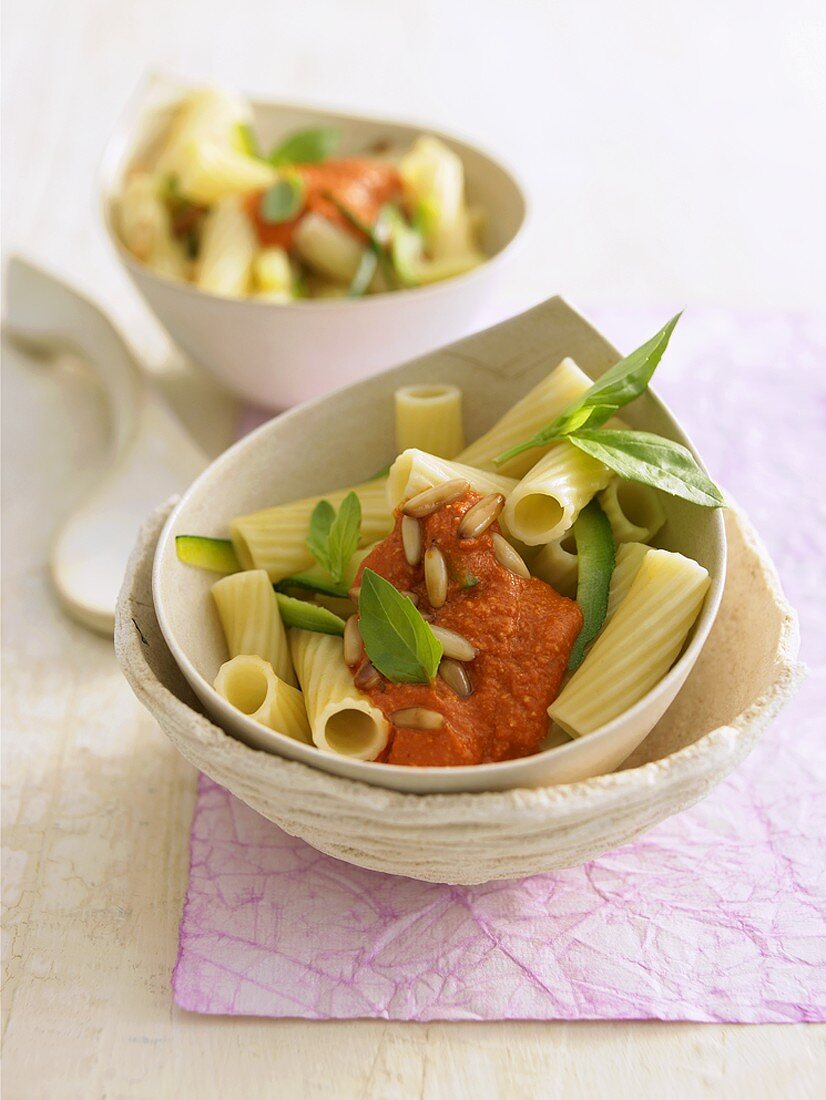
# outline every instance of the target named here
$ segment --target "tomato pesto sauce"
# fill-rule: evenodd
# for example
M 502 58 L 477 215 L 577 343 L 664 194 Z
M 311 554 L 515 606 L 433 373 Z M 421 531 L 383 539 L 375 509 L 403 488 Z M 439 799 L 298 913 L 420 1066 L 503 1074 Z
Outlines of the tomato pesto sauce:
M 361 238 L 361 234 L 327 195 L 331 196 L 364 224 L 372 228 L 384 203 L 400 199 L 402 191 L 401 179 L 395 165 L 367 158 L 351 157 L 317 164 L 297 165 L 290 169 L 301 178 L 305 189 L 305 207 L 295 218 L 282 223 L 268 223 L 260 213 L 261 193 L 252 194 L 247 201 L 247 209 L 254 222 L 261 245 L 291 249 L 297 226 L 304 214 L 310 211 L 320 214 L 357 238 Z
M 428 600 L 422 565 L 412 566 L 406 561 L 401 534 L 401 514 L 397 513 L 394 530 L 363 562 L 355 583 L 359 585 L 363 568 L 371 568 L 399 589 L 417 593 L 420 610 L 432 615 L 432 623 L 460 633 L 478 650 L 476 657 L 465 665 L 472 687 L 472 695 L 461 699 L 438 676 L 432 684 L 397 684 L 384 679 L 366 692 L 387 717 L 403 708 L 424 707 L 444 715 L 444 726 L 435 730 L 393 727 L 387 749 L 379 759 L 390 764 L 417 766 L 475 765 L 525 756 L 536 752 L 548 729 L 547 708 L 557 695 L 575 639 L 583 624 L 579 606 L 537 578 L 522 579 L 499 564 L 494 554 L 492 534 L 500 529 L 495 523 L 477 538 L 460 538 L 457 531 L 463 515 L 481 496 L 471 491 L 420 520 L 424 549 L 437 544 L 447 562 L 449 579 L 447 602 L 434 610 Z

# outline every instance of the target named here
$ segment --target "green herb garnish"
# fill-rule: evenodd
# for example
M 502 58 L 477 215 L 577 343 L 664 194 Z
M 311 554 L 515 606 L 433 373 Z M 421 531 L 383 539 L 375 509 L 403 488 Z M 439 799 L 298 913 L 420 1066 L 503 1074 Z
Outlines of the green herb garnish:
M 497 457 L 496 462 L 500 464 L 533 447 L 544 446 L 555 440 L 587 427 L 596 428 L 603 424 L 621 408 L 643 394 L 666 348 L 672 332 L 681 315 L 679 313 L 651 339 L 612 367 L 578 399 L 548 426 L 529 439 L 515 446 Z
M 308 547 L 315 558 L 329 573 L 336 585 L 342 582 L 347 564 L 358 547 L 361 522 L 361 507 L 359 497 L 351 490 L 343 500 L 337 514 L 328 500 L 320 500 L 311 516 L 309 533 L 306 542 Z
M 571 651 L 568 667 L 570 671 L 576 669 L 582 661 L 587 646 L 596 638 L 604 623 L 607 611 L 610 582 L 615 565 L 615 541 L 610 524 L 598 501 L 594 498 L 580 513 L 573 526 L 578 562 L 578 572 L 576 600 L 583 614 L 583 625 Z
M 302 181 L 296 176 L 291 175 L 282 177 L 263 193 L 259 208 L 262 219 L 269 224 L 279 224 L 290 220 L 296 216 L 302 208 L 304 203 L 304 187 Z
M 443 647 L 411 601 L 380 575 L 368 568 L 362 571 L 359 601 L 359 625 L 366 652 L 373 665 L 388 679 L 397 683 L 429 683 L 435 678 L 443 652 Z
M 332 126 L 307 129 L 295 132 L 272 150 L 267 160 L 275 166 L 318 163 L 329 157 L 340 141 L 340 131 Z
M 702 506 L 715 508 L 724 506 L 724 498 L 720 491 L 701 469 L 692 455 L 684 446 L 658 435 L 640 431 L 603 429 L 578 432 L 569 437 L 569 441 L 576 447 L 600 461 L 626 480 L 649 485 L 674 496 Z
M 566 439 L 581 450 L 598 459 L 625 479 L 653 486 L 670 494 L 706 507 L 720 507 L 724 505 L 723 495 L 704 473 L 691 453 L 684 446 L 651 433 L 602 429 L 602 425 L 645 391 L 661 359 L 681 314 L 677 314 L 652 338 L 609 370 L 550 424 L 535 435 L 498 456 L 495 461 L 500 464 L 529 449 L 545 446 L 558 439 Z

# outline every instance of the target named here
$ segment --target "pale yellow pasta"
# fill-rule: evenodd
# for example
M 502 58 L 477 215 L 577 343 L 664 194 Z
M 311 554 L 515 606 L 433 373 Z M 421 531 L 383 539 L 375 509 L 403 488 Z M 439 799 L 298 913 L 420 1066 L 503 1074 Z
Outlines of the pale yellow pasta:
M 432 136 L 426 135 L 418 138 L 399 163 L 399 172 L 411 203 L 424 211 L 423 232 L 428 254 L 436 261 L 464 256 L 475 251 L 471 224 L 465 203 L 464 190 L 464 168 L 461 158 L 443 142 Z
M 494 458 L 512 447 L 532 437 L 541 429 L 547 426 L 592 385 L 592 381 L 571 358 L 565 358 L 548 375 L 517 402 L 483 435 L 457 456 L 465 464 L 487 469 L 494 469 L 503 474 L 519 478 L 525 475 L 547 451 L 549 447 L 533 448 L 496 467 Z
M 341 638 L 300 630 L 291 630 L 290 641 L 294 662 L 303 691 L 314 745 L 323 751 L 362 760 L 374 760 L 386 746 L 390 728 L 381 710 L 373 705 L 368 697 L 355 687 L 352 671 L 344 662 Z
M 646 554 L 626 595 L 569 682 L 548 710 L 549 715 L 565 732 L 575 737 L 590 733 L 610 722 L 636 704 L 669 670 L 680 652 L 701 608 L 709 583 L 708 571 L 697 563 L 681 555 L 652 548 Z
M 178 176 L 185 164 L 191 143 L 200 141 L 216 143 L 227 148 L 238 149 L 237 131 L 238 125 L 251 121 L 251 110 L 243 98 L 235 93 L 219 88 L 204 88 L 192 91 L 184 98 L 176 109 L 162 148 L 155 164 L 156 171 L 160 177 Z
M 666 515 L 658 493 L 651 487 L 615 477 L 599 495 L 600 504 L 611 525 L 616 542 L 649 542 L 665 523 Z
M 386 536 L 392 528 L 393 522 L 387 503 L 386 479 L 381 478 L 363 484 L 276 506 L 248 515 L 237 517 L 230 523 L 230 533 L 235 550 L 241 564 L 246 569 L 264 569 L 274 582 L 306 569 L 313 564 L 313 558 L 306 544 L 311 515 L 319 500 L 326 499 L 337 509 L 349 491 L 355 491 L 359 497 L 362 512 L 361 541 L 364 546 Z
M 293 273 L 288 254 L 285 249 L 274 247 L 260 249 L 255 257 L 253 264 L 253 276 L 255 285 L 258 291 L 263 294 L 281 293 L 291 297 L 293 282 Z
M 277 178 L 277 170 L 265 162 L 249 156 L 230 145 L 222 144 L 216 141 L 195 139 L 184 143 L 177 178 L 178 186 L 182 195 L 193 202 L 209 205 L 232 196 L 243 195 L 267 189 Z
M 609 468 L 566 441 L 562 440 L 553 444 L 545 455 L 516 486 L 509 495 L 503 516 L 505 523 L 513 535 L 532 546 L 542 545 L 559 539 L 570 529 L 580 512 L 596 493 L 607 485 L 613 476 Z
M 196 282 L 200 289 L 225 296 L 244 296 L 249 290 L 253 262 L 258 248 L 258 243 L 251 223 L 238 197 L 229 197 L 220 201 L 210 210 L 204 222 L 199 258 L 196 271 Z
M 130 252 L 160 274 L 176 278 L 185 278 L 188 270 L 187 261 L 183 247 L 172 235 L 169 211 L 159 195 L 157 178 L 145 172 L 135 172 L 127 181 L 120 199 L 118 216 L 121 239 Z
M 299 255 L 309 266 L 322 275 L 344 284 L 349 284 L 358 270 L 364 250 L 357 240 L 348 232 L 321 215 L 310 213 L 302 218 L 294 233 L 294 244 Z
M 626 542 L 617 546 L 615 567 L 611 577 L 605 623 L 611 618 L 627 594 L 639 570 L 646 555 L 651 548 L 643 543 L 637 542 Z
M 412 447 L 399 455 L 391 467 L 387 483 L 387 498 L 390 509 L 395 509 L 399 504 L 427 488 L 457 478 L 464 478 L 476 492 L 486 494 L 498 492 L 507 496 L 518 483 L 513 479 L 444 459 Z
M 256 721 L 297 741 L 312 745 L 312 740 L 303 696 L 301 692 L 275 675 L 271 665 L 260 657 L 251 655 L 238 655 L 222 665 L 214 682 L 215 690 L 233 706 Z
M 211 588 L 231 658 L 241 654 L 259 656 L 270 664 L 278 677 L 291 685 L 296 683 L 284 627 L 271 581 L 264 570 L 254 569 L 229 575 L 216 582 Z
M 578 572 L 578 557 L 573 533 L 569 532 L 563 538 L 544 545 L 532 559 L 530 567 L 532 574 L 550 585 L 564 595 L 573 596 L 576 591 Z
M 435 383 L 404 386 L 395 391 L 395 426 L 396 450 L 399 454 L 410 448 L 418 449 L 445 459 L 453 459 L 464 447 L 462 408 L 462 391 L 458 386 L 448 384 Z

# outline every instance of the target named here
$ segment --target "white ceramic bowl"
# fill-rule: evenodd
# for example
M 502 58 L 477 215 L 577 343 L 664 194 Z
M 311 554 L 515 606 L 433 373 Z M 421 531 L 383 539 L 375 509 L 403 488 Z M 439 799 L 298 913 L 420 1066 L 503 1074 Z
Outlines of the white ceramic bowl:
M 255 125 L 266 147 L 288 132 L 305 127 L 332 123 L 342 132 L 342 154 L 360 153 L 381 140 L 402 151 L 423 131 L 437 135 L 463 158 L 468 200 L 488 213 L 481 243 L 490 258 L 477 269 L 438 284 L 357 299 L 302 300 L 287 304 L 219 297 L 156 274 L 125 250 L 115 230 L 116 205 L 128 167 L 159 137 L 185 88 L 162 78 L 153 78 L 137 95 L 107 147 L 100 176 L 102 213 L 109 236 L 127 273 L 168 332 L 193 361 L 205 367 L 232 391 L 256 404 L 279 410 L 371 375 L 381 369 L 471 332 L 484 320 L 526 218 L 526 196 L 510 170 L 478 148 L 428 127 L 289 104 L 253 101 Z
M 664 497 L 667 520 L 657 544 L 693 557 L 709 570 L 712 582 L 703 609 L 683 653 L 668 674 L 635 707 L 592 734 L 522 759 L 473 767 L 414 768 L 354 760 L 322 752 L 262 727 L 229 705 L 210 685 L 227 653 L 209 592 L 214 576 L 181 564 L 175 553 L 176 534 L 225 535 L 232 516 L 363 480 L 393 457 L 393 391 L 401 384 L 439 381 L 456 383 L 464 389 L 467 436 L 473 440 L 566 355 L 571 355 L 588 374 L 597 378 L 620 354 L 558 297 L 517 317 L 378 376 L 302 406 L 262 426 L 216 460 L 190 488 L 169 516 L 158 544 L 152 581 L 155 609 L 167 645 L 198 698 L 217 723 L 247 744 L 303 762 L 331 773 L 398 790 L 420 793 L 497 790 L 570 782 L 613 771 L 644 739 L 677 695 L 698 656 L 712 626 L 722 595 L 727 561 L 723 514 Z M 691 445 L 663 405 L 650 393 L 623 413 L 630 423 Z

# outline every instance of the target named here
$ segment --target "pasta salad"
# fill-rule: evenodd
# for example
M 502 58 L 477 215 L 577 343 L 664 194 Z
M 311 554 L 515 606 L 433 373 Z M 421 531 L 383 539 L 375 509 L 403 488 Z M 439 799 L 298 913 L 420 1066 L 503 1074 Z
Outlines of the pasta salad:
M 263 149 L 251 124 L 252 110 L 241 98 L 215 89 L 201 89 L 183 98 L 156 150 L 131 167 L 118 200 L 116 221 L 120 239 L 132 255 L 156 272 L 218 295 L 288 303 L 301 298 L 358 297 L 433 283 L 468 271 L 485 261 L 477 242 L 481 214 L 467 207 L 463 162 L 456 152 L 434 136 L 422 135 L 400 157 L 372 148 L 355 155 L 338 155 L 341 134 L 331 125 L 289 133 L 271 149 Z
M 723 507 L 723 496 L 684 446 L 651 433 L 629 430 L 615 414 L 645 391 L 677 321 L 677 317 L 594 383 L 567 357 L 477 440 L 465 445 L 461 391 L 451 384 L 409 385 L 395 391 L 397 456 L 388 468 L 362 484 L 236 517 L 225 540 L 182 534 L 175 540 L 181 561 L 225 574 L 211 588 L 228 655 L 213 683 L 219 694 L 253 720 L 328 753 L 401 766 L 440 767 L 490 763 L 532 755 L 547 745 L 549 734 L 574 738 L 590 735 L 638 703 L 674 665 L 703 605 L 711 578 L 702 564 L 652 544 L 666 521 L 662 493 L 708 508 Z

